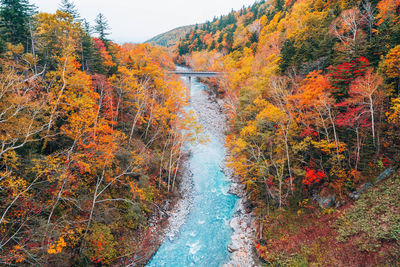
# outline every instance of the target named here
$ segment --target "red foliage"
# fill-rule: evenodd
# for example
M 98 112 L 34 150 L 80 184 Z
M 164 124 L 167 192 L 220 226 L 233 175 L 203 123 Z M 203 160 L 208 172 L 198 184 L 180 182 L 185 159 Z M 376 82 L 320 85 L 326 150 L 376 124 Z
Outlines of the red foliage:
M 353 127 L 357 126 L 357 124 L 361 127 L 370 127 L 371 123 L 369 119 L 368 113 L 365 112 L 366 107 L 364 106 L 359 106 L 357 107 L 351 108 L 347 108 L 347 111 L 344 113 L 340 113 L 337 117 L 335 121 L 338 126 L 343 127 Z M 339 107 L 346 107 L 349 105 L 345 102 L 340 103 L 336 105 Z
M 279 237 L 269 238 L 266 246 L 261 246 L 257 249 L 257 253 L 262 257 L 266 255 L 276 255 L 283 252 L 287 255 L 299 254 L 303 251 L 305 247 L 312 248 L 312 253 L 307 253 L 307 260 L 310 266 L 317 262 L 325 266 L 366 266 L 365 263 L 369 266 L 381 266 L 384 260 L 381 254 L 384 251 L 393 251 L 393 244 L 389 242 L 384 244 L 375 252 L 366 253 L 365 251 L 360 251 L 359 247 L 359 236 L 354 236 L 346 242 L 339 242 L 337 228 L 335 227 L 338 217 L 352 206 L 348 203 L 339 208 L 339 212 L 322 214 L 319 211 L 310 213 L 296 218 L 286 216 L 286 220 L 296 221 L 295 225 L 300 227 L 293 227 L 293 221 L 288 228 L 289 221 L 282 221 L 281 218 L 272 220 L 269 225 L 275 231 L 279 233 Z
M 111 124 L 115 124 L 117 123 L 112 120 L 118 115 L 116 110 L 117 104 L 113 91 L 113 88 L 111 84 L 104 75 L 97 74 L 93 74 L 95 75 L 92 75 L 93 86 L 96 92 L 99 94 L 100 98 L 100 102 L 99 102 L 102 114 L 103 116 L 109 120 Z
M 269 187 L 273 187 L 275 185 L 274 182 L 274 177 L 272 176 L 270 176 L 265 182 Z
M 97 38 L 93 38 L 94 44 L 96 48 L 103 51 L 103 50 L 107 50 L 106 49 L 105 45 L 103 41 Z
M 300 135 L 301 137 L 312 136 L 318 136 L 319 134 L 319 133 L 310 127 L 308 127 L 304 129 Z
M 313 169 L 309 168 L 306 168 L 306 173 L 305 177 L 302 181 L 303 184 L 307 186 L 311 186 L 312 184 L 319 183 L 322 179 L 326 177 L 326 175 L 323 171 L 319 170 L 317 171 Z
M 348 88 L 349 84 L 353 81 L 358 77 L 364 75 L 366 71 L 370 64 L 368 60 L 364 57 L 360 57 L 350 62 L 345 62 L 336 66 L 331 66 L 327 68 L 330 72 L 328 75 L 332 86 L 336 91 L 340 91 L 339 88 Z

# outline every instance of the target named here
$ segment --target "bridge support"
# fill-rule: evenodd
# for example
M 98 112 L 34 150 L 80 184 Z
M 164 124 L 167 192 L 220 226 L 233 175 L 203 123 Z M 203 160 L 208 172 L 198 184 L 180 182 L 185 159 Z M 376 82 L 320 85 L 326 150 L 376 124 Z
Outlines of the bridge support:
M 188 92 L 189 90 L 188 95 L 188 101 L 192 100 L 191 99 L 191 93 L 192 81 L 192 77 L 190 76 L 188 76 Z
M 223 73 L 217 72 L 198 71 L 194 71 L 188 70 L 186 71 L 170 71 L 169 73 L 174 75 L 178 75 L 182 77 L 187 77 L 188 79 L 188 86 L 189 94 L 188 99 L 190 102 L 190 95 L 192 84 L 192 77 L 208 78 L 215 77 L 219 77 L 223 76 Z

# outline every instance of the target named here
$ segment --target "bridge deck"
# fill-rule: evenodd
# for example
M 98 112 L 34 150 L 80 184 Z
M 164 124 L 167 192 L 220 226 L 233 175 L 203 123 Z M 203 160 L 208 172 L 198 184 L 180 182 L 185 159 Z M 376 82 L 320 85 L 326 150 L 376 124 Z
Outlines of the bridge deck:
M 187 77 L 213 77 L 222 75 L 222 73 L 216 72 L 205 72 L 187 71 L 172 71 L 171 74 L 174 74 Z

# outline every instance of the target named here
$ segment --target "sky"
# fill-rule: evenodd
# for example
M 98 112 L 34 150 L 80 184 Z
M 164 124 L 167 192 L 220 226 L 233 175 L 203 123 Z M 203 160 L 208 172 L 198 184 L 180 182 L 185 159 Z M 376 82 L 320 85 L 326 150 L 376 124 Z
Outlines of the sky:
M 244 6 L 248 6 L 257 1 L 254 0 L 71 0 L 76 6 L 82 18 L 86 19 L 93 25 L 94 20 L 98 13 L 103 13 L 108 20 L 112 34 L 109 38 L 118 43 L 130 42 L 143 42 L 157 35 L 168 31 L 177 27 L 204 22 L 228 13 L 233 9 L 238 10 Z M 57 9 L 61 0 L 30 0 L 31 3 L 37 5 L 40 12 L 47 12 L 54 13 Z

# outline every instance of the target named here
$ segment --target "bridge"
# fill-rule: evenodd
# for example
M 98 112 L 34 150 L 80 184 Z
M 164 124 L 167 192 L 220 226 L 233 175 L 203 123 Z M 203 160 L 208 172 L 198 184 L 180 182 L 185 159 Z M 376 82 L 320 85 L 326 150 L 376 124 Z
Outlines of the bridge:
M 172 71 L 171 74 L 174 74 L 182 76 L 191 78 L 192 77 L 198 77 L 203 78 L 220 76 L 223 74 L 219 72 L 211 72 L 193 71 Z
M 170 74 L 173 74 L 185 77 L 188 77 L 189 89 L 190 91 L 192 82 L 192 77 L 207 78 L 222 76 L 224 74 L 220 72 L 216 72 L 198 71 L 171 71 Z

